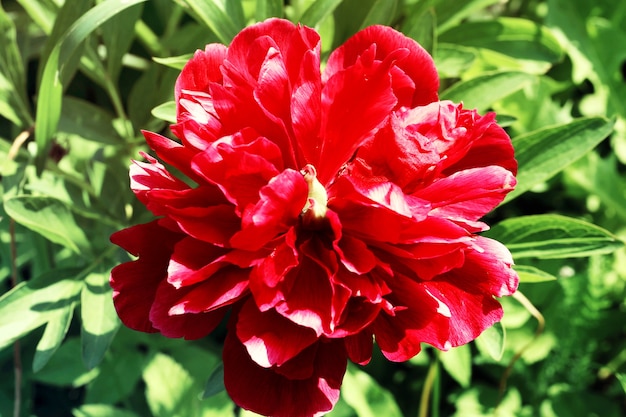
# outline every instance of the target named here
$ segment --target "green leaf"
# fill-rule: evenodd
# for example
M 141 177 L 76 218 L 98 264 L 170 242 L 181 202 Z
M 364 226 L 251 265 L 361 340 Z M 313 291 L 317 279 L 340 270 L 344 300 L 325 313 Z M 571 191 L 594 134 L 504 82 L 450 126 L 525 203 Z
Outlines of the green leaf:
M 625 244 L 619 239 L 599 226 L 581 220 L 554 214 L 523 216 L 505 220 L 497 224 L 484 234 L 505 244 L 515 259 L 528 258 L 555 259 L 560 258 L 587 257 L 591 255 L 611 253 Z
M 61 345 L 69 329 L 73 315 L 75 304 L 73 301 L 65 307 L 57 310 L 49 318 L 44 333 L 37 346 L 32 365 L 33 372 L 37 372 L 43 368 Z
M 469 344 L 465 344 L 440 353 L 439 358 L 444 368 L 452 378 L 460 384 L 464 388 L 468 388 L 471 382 L 472 364 L 471 350 Z
M 315 0 L 311 4 L 302 15 L 300 19 L 300 23 L 306 26 L 313 27 L 317 26 L 338 7 L 342 0 Z
M 81 296 L 81 320 L 82 326 L 81 330 L 82 356 L 84 362 L 88 369 L 92 369 L 100 363 L 114 336 L 120 324 L 112 300 L 112 291 L 109 285 L 108 274 L 99 272 L 101 273 L 91 273 L 86 277 Z
M 255 19 L 258 21 L 262 21 L 268 18 L 273 17 L 282 17 L 284 13 L 283 8 L 283 0 L 257 0 L 256 4 Z
M 182 0 L 191 10 L 195 18 L 208 27 L 218 38 L 223 44 L 228 45 L 241 28 L 237 26 L 231 17 L 213 0 Z
M 376 0 L 370 9 L 365 19 L 361 25 L 361 30 L 369 26 L 379 24 L 388 25 L 392 22 L 396 12 L 397 6 L 397 0 Z
M 36 288 L 29 283 L 23 282 L 4 294 L 0 298 L 0 347 L 7 346 L 33 330 L 57 318 L 58 310 L 63 310 L 75 302 L 81 287 L 81 283 L 73 280 L 61 280 L 51 285 L 43 288 Z
M 176 101 L 168 101 L 168 102 L 161 104 L 153 109 L 151 113 L 155 117 L 170 123 L 176 123 Z
M 513 144 L 518 165 L 517 184 L 515 189 L 509 193 L 504 201 L 508 202 L 534 186 L 547 180 L 573 162 L 580 158 L 591 150 L 611 133 L 613 126 L 613 122 L 604 118 L 597 117 L 593 118 L 579 118 L 569 123 L 545 128 L 522 135 L 513 139 Z
M 204 399 L 211 397 L 225 390 L 224 383 L 224 372 L 223 363 L 220 362 L 218 366 L 214 369 L 206 383 L 204 391 L 202 397 Z
M 143 9 L 143 5 L 138 4 L 126 10 L 124 13 L 119 13 L 102 24 L 102 39 L 106 48 L 106 60 L 108 77 L 115 81 L 118 79 L 120 71 L 122 67 L 122 59 L 129 49 L 135 36 L 135 25 L 140 17 Z
M 131 345 L 122 349 L 115 349 L 114 354 L 106 355 L 100 367 L 99 365 L 100 372 L 96 378 L 86 387 L 85 403 L 101 403 L 114 404 L 119 402 L 131 394 L 141 379 L 145 360 L 143 355 L 137 350 L 136 345 Z
M 368 374 L 349 364 L 343 381 L 341 394 L 346 403 L 354 409 L 359 417 L 377 417 L 381 416 L 390 417 L 401 417 L 402 414 L 392 395 L 387 390 L 382 387 Z
M 437 22 L 434 10 L 430 8 L 423 10 L 420 8 L 416 10 L 412 10 L 401 27 L 401 32 L 407 36 L 415 40 L 428 51 L 432 53 L 436 51 L 435 44 L 436 34 L 435 36 Z M 424 4 L 421 2 L 416 3 L 419 5 Z
M 529 83 L 536 79 L 536 76 L 527 73 L 515 71 L 505 71 L 488 73 L 465 81 L 458 82 L 441 93 L 441 100 L 450 100 L 454 102 L 463 102 L 465 108 L 471 109 L 475 108 L 480 112 L 487 110 L 493 103 L 519 90 Z
M 50 241 L 66 247 L 78 254 L 86 255 L 91 253 L 90 243 L 83 231 L 78 225 L 69 207 L 64 203 L 52 197 L 34 196 L 19 196 L 5 200 L 4 207 L 8 215 L 16 221 L 31 230 L 40 234 Z
M 469 48 L 451 44 L 438 43 L 433 56 L 438 73 L 441 78 L 460 78 L 461 74 L 465 72 L 472 64 L 476 58 L 476 54 Z
M 156 417 L 187 416 L 192 417 L 197 415 L 197 409 L 199 401 L 196 397 L 198 393 L 194 389 L 194 384 L 192 379 L 188 372 L 179 364 L 170 357 L 166 355 L 157 353 L 146 367 L 143 373 L 143 377 L 146 384 L 146 399 L 152 414 Z
M 0 4 L 0 45 L 3 45 L 0 49 L 0 114 L 5 117 L 18 126 L 23 127 L 29 125 L 33 122 L 26 95 L 26 79 L 24 67 L 17 42 L 15 27 L 13 22 Z
M 98 369 L 87 370 L 81 360 L 76 360 L 80 355 L 80 340 L 77 338 L 69 338 L 62 345 L 44 368 L 32 376 L 35 381 L 51 385 L 66 387 L 64 386 L 80 387 L 92 381 L 98 374 Z
M 504 351 L 506 336 L 505 328 L 499 322 L 488 328 L 474 341 L 476 346 L 483 356 L 491 357 L 493 359 L 498 362 L 502 359 Z
M 72 57 L 81 44 L 92 32 L 106 21 L 127 8 L 147 0 L 108 0 L 99 4 L 82 15 L 63 35 L 55 45 L 46 62 L 40 84 L 37 102 L 35 140 L 38 147 L 36 164 L 38 172 L 42 172 L 54 136 L 58 125 L 61 113 L 63 88 L 62 81 L 65 72 L 72 70 L 72 66 L 67 64 L 72 62 Z
M 86 404 L 72 410 L 72 415 L 75 417 L 139 417 L 138 415 L 130 411 L 118 408 L 111 405 L 99 404 Z
M 439 26 L 438 31 L 442 32 L 451 27 L 457 26 L 462 23 L 460 22 L 475 13 L 479 12 L 488 7 L 500 1 L 501 0 L 466 0 L 454 3 L 454 8 L 449 1 L 431 0 L 430 2 L 434 4 L 434 10 L 437 17 Z M 416 3 L 428 3 L 428 1 L 419 1 Z
M 153 60 L 158 63 L 177 70 L 181 70 L 193 56 L 192 52 L 191 53 L 178 56 L 165 58 L 153 57 Z
M 451 27 L 439 36 L 439 40 L 443 42 L 488 49 L 522 60 L 540 61 L 554 63 L 561 60 L 563 52 L 559 42 L 547 27 L 526 19 L 505 17 L 500 17 L 495 19 L 483 21 L 467 22 Z
M 514 265 L 513 268 L 518 274 L 520 279 L 520 283 L 534 283 L 551 281 L 558 280 L 555 276 L 537 268 L 529 265 Z
M 58 126 L 58 131 L 69 134 L 77 135 L 87 140 L 105 144 L 109 144 L 118 145 L 122 143 L 122 139 L 113 128 L 114 117 L 102 108 L 83 100 L 69 96 L 63 98 L 62 111 Z

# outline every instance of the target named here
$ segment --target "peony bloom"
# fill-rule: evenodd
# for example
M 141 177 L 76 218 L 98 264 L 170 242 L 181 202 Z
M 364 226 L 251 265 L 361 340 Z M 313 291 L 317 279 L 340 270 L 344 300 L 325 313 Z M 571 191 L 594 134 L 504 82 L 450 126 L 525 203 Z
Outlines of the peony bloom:
M 177 123 L 171 127 L 179 142 L 145 131 L 146 142 L 159 158 L 186 178 L 174 176 L 160 161 L 144 153 L 145 162 L 134 161 L 130 171 L 132 191 L 158 219 L 114 233 L 110 240 L 139 258 L 113 268 L 111 279 L 116 309 L 123 322 L 132 329 L 188 339 L 205 337 L 230 313 L 223 353 L 225 387 L 236 404 L 269 417 L 324 415 L 336 403 L 348 359 L 360 365 L 370 361 L 374 341 L 389 361 L 405 361 L 417 354 L 423 342 L 443 350 L 469 342 L 502 317 L 501 305 L 493 298 L 513 294 L 518 283 L 509 251 L 500 243 L 475 234 L 488 228 L 479 219 L 496 206 L 515 185 L 516 162 L 509 137 L 490 114 L 482 116 L 455 103 L 437 101 L 438 78 L 432 59 L 417 43 L 391 28 L 375 25 L 356 34 L 330 55 L 324 71 L 320 73 L 320 39 L 315 30 L 275 18 L 244 29 L 228 47 L 214 43 L 197 52 L 184 68 L 176 83 Z

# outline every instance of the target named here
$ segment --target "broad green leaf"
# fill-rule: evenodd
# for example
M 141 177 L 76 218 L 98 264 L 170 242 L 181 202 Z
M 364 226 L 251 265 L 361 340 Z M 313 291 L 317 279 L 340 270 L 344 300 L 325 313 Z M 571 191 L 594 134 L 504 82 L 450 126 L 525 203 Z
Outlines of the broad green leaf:
M 372 25 L 380 24 L 384 25 L 388 25 L 392 22 L 396 12 L 397 6 L 397 0 L 376 0 L 370 9 L 364 21 L 362 22 L 361 27 L 362 29 Z
M 463 102 L 465 108 L 471 109 L 475 108 L 480 112 L 487 110 L 493 103 L 522 88 L 535 79 L 534 75 L 522 72 L 512 71 L 504 71 L 485 74 L 465 81 L 458 82 L 443 92 L 441 94 L 441 99 L 456 102 Z
M 70 64 L 76 51 L 89 34 L 109 19 L 127 8 L 147 0 L 106 0 L 83 14 L 60 38 L 52 50 L 46 62 L 41 79 L 37 102 L 35 139 L 38 146 L 38 152 L 36 164 L 38 172 L 42 171 L 51 145 L 51 141 L 56 132 L 61 113 L 63 88 L 62 81 L 65 73 L 72 69 Z
M 68 338 L 58 350 L 43 369 L 33 375 L 33 379 L 38 382 L 56 386 L 80 387 L 88 383 L 98 376 L 99 370 L 97 369 L 87 370 L 81 360 L 76 360 L 80 355 L 80 340 L 77 338 Z
M 98 403 L 115 404 L 127 397 L 131 394 L 141 379 L 145 360 L 143 355 L 137 350 L 134 344 L 125 349 L 115 349 L 112 354 L 106 355 L 103 361 L 99 367 L 100 371 L 98 375 L 86 388 L 85 403 Z
M 196 416 L 200 400 L 197 398 L 198 392 L 195 391 L 193 380 L 187 371 L 179 364 L 170 357 L 164 354 L 158 353 L 152 359 L 143 372 L 143 376 L 146 386 L 146 399 L 149 407 L 152 413 L 155 417 L 164 417 L 179 416 L 192 417 Z
M 478 12 L 500 1 L 501 0 L 466 0 L 454 3 L 454 8 L 449 1 L 431 0 L 434 5 L 434 10 L 437 17 L 439 26 L 437 31 L 441 33 L 449 28 L 457 26 L 465 19 L 474 13 Z M 429 3 L 426 1 L 418 1 L 418 3 Z
M 0 297 L 0 347 L 6 346 L 37 328 L 56 318 L 58 311 L 64 309 L 76 301 L 81 286 L 81 282 L 70 280 L 61 280 L 51 285 L 43 288 L 35 288 L 28 283 L 21 283 Z
M 62 103 L 62 112 L 59 120 L 58 129 L 59 132 L 76 135 L 88 140 L 104 144 L 122 144 L 122 139 L 113 128 L 114 117 L 102 108 L 83 100 L 68 96 L 63 98 Z
M 22 127 L 32 124 L 32 119 L 26 95 L 26 80 L 24 67 L 17 43 L 15 27 L 12 21 L 4 10 L 0 3 L 0 45 L 3 45 L 0 49 L 0 113 L 15 124 Z
M 213 371 L 209 377 L 206 384 L 202 397 L 204 399 L 211 397 L 225 390 L 224 383 L 224 374 L 223 363 L 220 363 Z
M 177 70 L 182 70 L 187 63 L 194 55 L 190 53 L 191 54 L 186 54 L 179 56 L 165 58 L 153 57 L 153 60 L 158 63 Z
M 485 234 L 505 244 L 515 259 L 530 258 L 554 259 L 559 258 L 587 257 L 591 255 L 610 253 L 623 246 L 624 242 L 599 226 L 581 220 L 554 214 L 522 216 L 505 220 L 495 225 Z
M 256 3 L 255 19 L 258 21 L 262 21 L 270 17 L 282 17 L 284 12 L 283 9 L 283 0 L 257 0 Z
M 591 150 L 610 134 L 613 126 L 613 122 L 604 118 L 597 117 L 595 118 L 580 118 L 566 124 L 548 127 L 519 136 L 513 139 L 513 144 L 519 168 L 517 176 L 517 184 L 515 189 L 506 196 L 505 203 L 510 201 L 534 186 L 547 180 L 573 162 L 580 158 Z
M 346 403 L 354 409 L 359 417 L 377 417 L 381 416 L 390 417 L 401 417 L 402 414 L 392 395 L 365 372 L 350 364 L 345 374 L 342 386 L 341 394 Z
M 423 47 L 432 54 L 436 50 L 435 46 L 436 17 L 434 10 L 430 8 L 423 10 L 420 8 L 409 13 L 405 21 L 401 27 L 401 32 L 407 36 L 415 40 Z M 418 5 L 424 3 L 418 2 Z M 436 69 L 440 70 L 438 65 Z
M 514 265 L 513 268 L 518 274 L 521 283 L 533 283 L 551 281 L 558 280 L 555 276 L 537 268 L 529 265 Z
M 176 101 L 169 101 L 154 108 L 151 113 L 155 117 L 170 123 L 176 123 Z
M 469 344 L 456 347 L 444 352 L 440 352 L 439 358 L 444 368 L 448 373 L 455 380 L 464 388 L 468 388 L 471 382 L 472 368 L 472 363 L 471 350 Z
M 64 203 L 52 197 L 34 196 L 19 196 L 5 200 L 4 207 L 8 215 L 12 217 L 15 221 L 53 242 L 69 248 L 76 253 L 85 255 L 91 252 L 90 243 L 82 229 L 77 223 L 69 207 Z
M 499 322 L 488 328 L 474 341 L 479 351 L 485 356 L 490 357 L 497 362 L 501 360 L 504 352 L 506 333 L 504 328 Z
M 526 19 L 505 17 L 501 17 L 491 20 L 468 22 L 451 27 L 439 36 L 439 40 L 443 42 L 488 49 L 522 60 L 540 61 L 554 63 L 560 60 L 563 53 L 559 42 L 547 27 Z
M 442 78 L 457 78 L 471 66 L 477 55 L 471 49 L 457 45 L 441 43 L 438 43 L 433 56 L 439 76 Z
M 302 15 L 299 21 L 302 24 L 311 27 L 315 27 L 319 25 L 327 16 L 329 16 L 342 1 L 343 0 L 317 0 L 312 3 Z
M 130 411 L 115 407 L 111 405 L 101 404 L 85 404 L 72 410 L 72 415 L 75 417 L 139 417 L 138 415 Z
M 44 332 L 37 346 L 32 365 L 33 372 L 37 372 L 43 368 L 61 345 L 69 329 L 73 315 L 75 305 L 75 301 L 67 305 L 63 308 L 56 310 L 52 316 L 50 316 Z
M 91 369 L 98 365 L 104 356 L 118 328 L 120 323 L 113 305 L 112 296 L 112 291 L 109 285 L 108 274 L 100 272 L 99 273 L 93 272 L 86 277 L 81 296 L 81 320 L 82 326 L 81 330 L 82 356 L 84 362 L 88 369 Z
M 231 17 L 213 0 L 182 0 L 190 9 L 195 18 L 208 27 L 220 40 L 223 44 L 228 45 L 241 28 L 237 26 Z

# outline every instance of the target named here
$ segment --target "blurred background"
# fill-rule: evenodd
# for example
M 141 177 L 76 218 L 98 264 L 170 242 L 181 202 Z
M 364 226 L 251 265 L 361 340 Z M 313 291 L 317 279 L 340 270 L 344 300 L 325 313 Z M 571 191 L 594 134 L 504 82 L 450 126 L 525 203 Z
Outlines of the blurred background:
M 103 0 L 5 0 L 0 3 L 0 179 L 0 416 L 81 417 L 251 416 L 231 403 L 221 384 L 220 359 L 224 328 L 199 341 L 190 342 L 134 332 L 121 326 L 112 305 L 108 277 L 111 268 L 130 257 L 108 241 L 112 232 L 152 218 L 128 188 L 128 164 L 145 146 L 140 129 L 170 134 L 166 126 L 175 121 L 173 86 L 178 73 L 194 51 L 213 41 L 227 44 L 245 26 L 275 15 L 314 27 L 321 33 L 323 57 L 360 29 L 373 24 L 389 24 L 421 43 L 434 57 L 441 79 L 441 98 L 464 102 L 466 107 L 495 111 L 512 138 L 520 165 L 519 188 L 485 220 L 495 226 L 488 234 L 510 247 L 521 275 L 520 296 L 501 300 L 506 313 L 501 324 L 484 333 L 476 342 L 442 353 L 427 347 L 409 363 L 389 363 L 378 352 L 367 367 L 350 366 L 333 417 L 430 416 L 618 417 L 626 415 L 626 254 L 621 241 L 626 235 L 626 2 L 617 0 L 365 0 Z

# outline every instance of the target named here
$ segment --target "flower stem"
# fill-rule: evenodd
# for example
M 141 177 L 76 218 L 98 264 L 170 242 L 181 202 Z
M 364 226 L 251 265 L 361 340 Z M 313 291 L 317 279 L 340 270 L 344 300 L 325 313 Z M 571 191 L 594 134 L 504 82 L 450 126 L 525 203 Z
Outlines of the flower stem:
M 418 417 L 429 417 L 429 400 L 432 394 L 432 412 L 431 417 L 439 417 L 440 386 L 439 385 L 439 359 L 438 352 L 435 352 L 435 355 L 431 361 L 430 365 L 422 391 L 418 413 Z
M 21 411 L 21 398 L 22 376 L 22 369 L 21 352 L 19 340 L 18 340 L 13 343 L 14 375 L 14 400 L 13 417 L 20 417 Z M 19 282 L 19 278 L 17 268 L 17 253 L 15 231 L 15 222 L 11 217 L 9 220 L 10 248 L 11 258 L 11 283 L 12 287 L 16 287 Z

